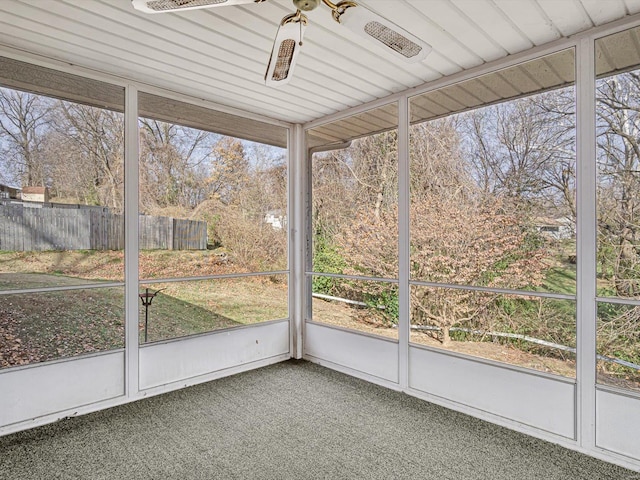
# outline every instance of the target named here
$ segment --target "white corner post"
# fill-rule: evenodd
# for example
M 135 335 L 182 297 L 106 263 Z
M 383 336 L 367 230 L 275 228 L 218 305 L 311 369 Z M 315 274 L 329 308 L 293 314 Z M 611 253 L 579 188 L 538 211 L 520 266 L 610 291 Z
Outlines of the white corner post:
M 408 360 L 409 354 L 410 328 L 410 260 L 409 256 L 410 248 L 410 217 L 409 213 L 410 203 L 410 167 L 409 108 L 409 99 L 404 96 L 399 99 L 398 108 L 398 256 L 398 278 L 399 282 L 398 289 L 399 314 L 398 323 L 399 357 L 399 387 L 404 390 L 408 388 L 409 368 Z
M 289 290 L 290 308 L 290 353 L 292 358 L 301 359 L 303 355 L 303 333 L 305 321 L 306 289 L 306 246 L 306 223 L 307 205 L 306 190 L 307 168 L 305 150 L 304 132 L 302 125 L 296 124 L 289 131 L 289 212 L 291 220 L 290 225 L 290 264 Z
M 139 265 L 138 252 L 138 196 L 139 174 L 139 143 L 138 120 L 138 91 L 136 87 L 129 85 L 126 88 L 125 115 L 125 200 L 124 205 L 125 231 L 125 344 L 126 350 L 125 367 L 126 395 L 130 398 L 137 396 L 139 389 L 139 340 L 138 317 L 139 313 L 138 300 L 138 269 Z
M 596 271 L 597 226 L 596 221 L 596 148 L 595 55 L 594 40 L 588 36 L 580 40 L 577 46 L 576 58 L 577 72 L 576 86 L 577 112 L 577 230 L 577 415 L 577 441 L 582 448 L 593 449 L 595 445 L 596 395 Z

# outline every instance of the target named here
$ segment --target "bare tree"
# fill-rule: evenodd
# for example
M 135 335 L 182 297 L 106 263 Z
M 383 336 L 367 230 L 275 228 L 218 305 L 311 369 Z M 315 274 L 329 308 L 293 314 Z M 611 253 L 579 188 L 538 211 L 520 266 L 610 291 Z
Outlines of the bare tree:
M 461 128 L 465 135 L 464 150 L 476 182 L 485 193 L 502 195 L 513 200 L 513 204 L 521 208 L 533 208 L 538 215 L 565 216 L 575 221 L 576 216 L 575 191 L 575 96 L 572 88 L 545 93 L 481 109 L 462 115 Z
M 602 273 L 606 276 L 610 275 L 617 295 L 631 297 L 640 296 L 640 197 L 638 193 L 640 189 L 640 76 L 636 71 L 601 80 L 597 83 L 598 153 L 599 182 L 598 187 L 599 254 L 602 266 Z
M 45 186 L 47 181 L 47 168 L 43 152 L 43 140 L 50 123 L 51 115 L 52 101 L 42 96 L 20 91 L 0 88 L 0 134 L 2 154 L 5 165 L 4 180 L 9 183 L 19 184 L 21 186 Z
M 411 126 L 410 145 L 410 180 L 411 200 L 416 201 L 426 196 L 455 194 L 462 189 L 468 189 L 472 183 L 461 147 L 461 136 L 459 132 L 460 125 L 457 117 L 448 117 L 440 119 Z
M 86 105 L 60 101 L 56 104 L 54 113 L 55 123 L 48 139 L 46 152 L 53 167 L 51 186 L 60 196 L 92 204 L 110 207 L 114 212 L 122 212 L 124 207 L 124 119 L 121 113 Z
M 398 169 L 397 146 L 397 129 L 392 131 L 367 137 L 354 141 L 349 151 L 351 162 L 347 162 L 347 165 L 352 164 L 352 171 L 355 182 L 355 194 L 359 202 L 366 208 L 370 205 L 375 218 L 380 218 L 383 211 L 392 207 L 397 204 Z
M 168 209 L 177 214 L 188 215 L 188 212 L 206 198 L 205 180 L 206 172 L 211 155 L 211 144 L 218 136 L 208 132 L 150 119 L 140 119 L 141 130 L 140 177 L 141 192 L 140 201 L 142 210 L 151 213 L 155 213 Z
M 239 140 L 229 137 L 223 137 L 212 147 L 212 154 L 211 165 L 208 178 L 206 179 L 208 192 L 210 198 L 215 198 L 226 204 L 230 204 L 241 200 L 241 193 L 248 180 L 250 174 L 249 169 L 249 162 L 245 152 L 243 144 Z

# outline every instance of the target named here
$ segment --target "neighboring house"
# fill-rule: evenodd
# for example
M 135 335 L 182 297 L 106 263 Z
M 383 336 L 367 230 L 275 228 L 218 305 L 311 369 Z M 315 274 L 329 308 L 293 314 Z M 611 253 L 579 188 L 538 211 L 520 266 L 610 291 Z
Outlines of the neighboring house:
M 20 192 L 20 189 L 1 184 L 0 185 L 0 198 L 3 199 L 17 199 Z
M 22 189 L 21 198 L 23 201 L 38 202 L 44 203 L 49 202 L 49 192 L 47 187 L 25 187 Z
M 265 222 L 271 224 L 274 229 L 281 229 L 286 227 L 286 215 L 283 214 L 281 210 L 271 210 L 266 213 L 264 220 Z
M 565 217 L 560 217 L 558 218 L 538 218 L 536 222 L 536 227 L 539 232 L 552 238 L 558 240 L 569 239 L 574 237 L 574 232 L 575 228 L 572 219 Z

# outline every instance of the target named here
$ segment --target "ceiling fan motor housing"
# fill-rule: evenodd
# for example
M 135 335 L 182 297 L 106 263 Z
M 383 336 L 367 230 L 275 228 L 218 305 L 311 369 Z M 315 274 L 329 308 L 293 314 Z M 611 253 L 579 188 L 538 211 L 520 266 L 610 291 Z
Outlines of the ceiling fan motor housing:
M 320 0 L 293 0 L 293 2 L 296 8 L 302 11 L 310 11 L 314 9 L 319 6 L 320 2 Z

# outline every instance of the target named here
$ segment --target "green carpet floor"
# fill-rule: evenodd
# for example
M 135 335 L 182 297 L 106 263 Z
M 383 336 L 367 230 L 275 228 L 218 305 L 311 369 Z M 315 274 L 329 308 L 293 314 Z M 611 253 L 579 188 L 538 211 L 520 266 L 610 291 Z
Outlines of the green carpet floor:
M 290 361 L 96 413 L 0 438 L 0 479 L 23 480 L 83 479 L 93 480 L 106 479 L 209 479 L 423 479 L 446 480 L 489 479 L 530 480 L 591 480 L 640 479 L 638 474 L 553 445 L 306 362 Z

